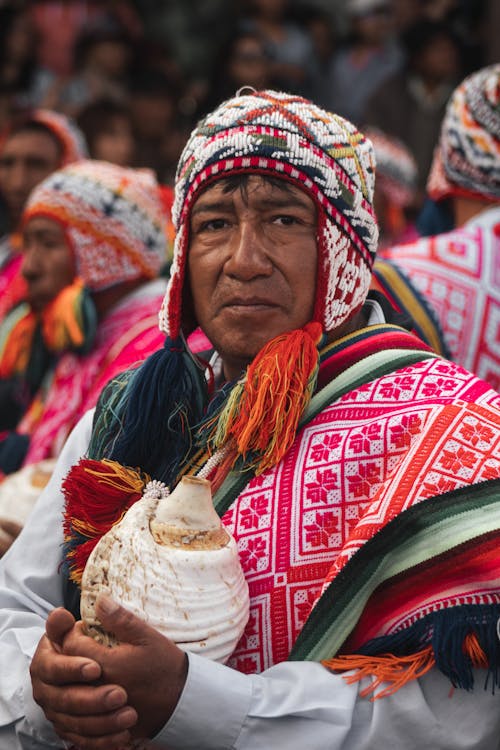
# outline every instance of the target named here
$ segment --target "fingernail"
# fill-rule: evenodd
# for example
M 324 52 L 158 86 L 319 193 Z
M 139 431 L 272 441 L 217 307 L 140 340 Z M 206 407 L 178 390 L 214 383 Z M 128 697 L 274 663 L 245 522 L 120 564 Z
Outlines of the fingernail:
M 113 600 L 110 596 L 105 594 L 101 594 L 97 600 L 97 605 L 100 610 L 105 614 L 110 615 L 115 613 L 119 608 L 119 604 Z
M 88 662 L 81 667 L 81 671 L 82 677 L 86 680 L 93 680 L 98 678 L 100 674 L 100 668 L 96 663 Z
M 111 689 L 105 696 L 105 701 L 107 709 L 115 709 L 120 707 L 124 705 L 126 701 L 126 696 L 123 690 L 116 689 Z
M 137 715 L 134 709 L 130 707 L 126 707 L 116 715 L 117 725 L 118 729 L 128 729 L 135 725 L 137 721 Z

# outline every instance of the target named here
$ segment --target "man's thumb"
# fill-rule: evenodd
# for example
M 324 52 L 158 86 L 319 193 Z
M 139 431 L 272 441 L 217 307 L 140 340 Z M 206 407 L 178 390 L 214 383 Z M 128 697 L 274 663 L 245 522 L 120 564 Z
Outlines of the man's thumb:
M 96 602 L 96 614 L 101 622 L 104 629 L 113 633 L 120 642 L 137 645 L 144 644 L 148 639 L 148 635 L 151 629 L 145 622 L 128 610 L 116 602 L 112 597 L 107 594 L 100 594 Z

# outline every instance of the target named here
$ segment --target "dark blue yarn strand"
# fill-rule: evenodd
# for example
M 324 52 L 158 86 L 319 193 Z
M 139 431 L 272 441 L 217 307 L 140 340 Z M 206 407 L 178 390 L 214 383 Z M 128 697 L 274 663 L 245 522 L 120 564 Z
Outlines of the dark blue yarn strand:
M 497 632 L 497 622 L 500 617 L 500 604 L 479 605 L 462 605 L 437 611 L 416 622 L 410 627 L 392 635 L 373 639 L 360 649 L 360 653 L 367 655 L 377 655 L 383 653 L 391 653 L 397 656 L 405 656 L 416 652 L 431 642 L 437 667 L 451 682 L 455 687 L 471 691 L 474 686 L 474 671 L 470 657 L 464 652 L 463 647 L 466 636 L 471 633 L 475 634 L 487 658 L 489 666 L 485 671 L 485 689 L 489 684 L 492 692 L 500 686 L 500 643 Z
M 167 338 L 163 349 L 154 353 L 133 373 L 123 395 L 120 432 L 107 457 L 128 466 L 139 466 L 149 474 L 170 484 L 177 474 L 180 464 L 186 459 L 193 447 L 191 426 L 201 421 L 206 401 L 206 381 L 202 370 L 180 340 L 173 341 Z

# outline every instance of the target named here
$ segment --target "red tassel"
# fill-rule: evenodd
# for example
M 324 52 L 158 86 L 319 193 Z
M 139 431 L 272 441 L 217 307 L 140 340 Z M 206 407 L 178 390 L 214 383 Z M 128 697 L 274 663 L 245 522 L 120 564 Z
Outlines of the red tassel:
M 113 526 L 120 521 L 126 511 L 142 497 L 144 487 L 150 479 L 148 475 L 106 459 L 99 461 L 84 459 L 72 467 L 64 481 L 62 487 L 65 499 L 64 534 L 69 546 L 76 545 L 67 555 L 71 562 L 71 578 L 79 583 L 88 557 L 100 538 Z

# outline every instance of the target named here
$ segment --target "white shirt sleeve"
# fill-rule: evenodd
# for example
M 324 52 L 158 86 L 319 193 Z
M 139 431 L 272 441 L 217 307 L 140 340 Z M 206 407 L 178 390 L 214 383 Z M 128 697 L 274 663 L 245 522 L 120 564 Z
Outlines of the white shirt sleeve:
M 19 537 L 0 561 L 0 748 L 7 750 L 64 747 L 64 743 L 56 736 L 41 710 L 33 700 L 29 670 L 29 663 L 41 637 L 45 630 L 45 621 L 48 614 L 55 607 L 62 606 L 61 546 L 63 541 L 62 518 L 64 503 L 61 484 L 70 467 L 85 454 L 90 436 L 93 412 L 89 411 L 70 434 L 58 460 L 51 479 L 37 501 Z
M 258 675 L 249 676 L 190 653 L 187 683 L 173 716 L 155 739 L 155 746 L 187 750 L 267 750 L 274 748 L 293 750 L 419 750 L 426 747 L 435 750 L 497 750 L 500 746 L 500 693 L 484 689 L 485 673 L 477 670 L 475 691 L 451 690 L 449 681 L 436 668 L 420 679 L 409 683 L 393 695 L 374 701 L 359 696 L 359 691 L 370 683 L 367 679 L 349 686 L 341 675 L 331 673 L 319 664 L 310 662 L 284 662 Z

